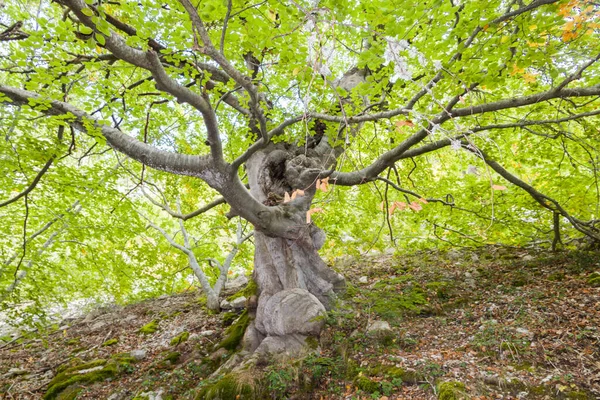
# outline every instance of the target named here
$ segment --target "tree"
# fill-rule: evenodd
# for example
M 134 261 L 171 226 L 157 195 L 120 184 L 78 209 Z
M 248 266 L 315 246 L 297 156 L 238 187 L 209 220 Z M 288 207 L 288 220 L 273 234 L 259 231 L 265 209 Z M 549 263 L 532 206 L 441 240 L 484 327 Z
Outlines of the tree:
M 27 198 L 64 150 L 71 151 L 79 139 L 76 131 L 140 163 L 140 183 L 144 182 L 145 167 L 201 180 L 221 195 L 201 212 L 226 202 L 230 208 L 228 217 L 239 216 L 254 225 L 254 276 L 260 291 L 256 318 L 247 331 L 247 344 L 253 351 L 269 335 L 271 341 L 291 347 L 301 335 L 317 333 L 322 325 L 314 317 L 332 305 L 332 296 L 344 286 L 344 279 L 325 264 L 318 252 L 325 242 L 325 234 L 311 221 L 320 208 L 311 206 L 318 190 L 383 182 L 387 191 L 382 206 L 388 216 L 398 209 L 419 210 L 433 201 L 454 208 L 453 196 L 426 199 L 399 184 L 402 171 L 410 181 L 413 167 L 401 168 L 406 159 L 412 163 L 448 148 L 472 154 L 484 167 L 491 194 L 505 190 L 497 175 L 524 191 L 553 217 L 556 241 L 560 240 L 560 220 L 567 220 L 575 230 L 595 240 L 600 240 L 597 209 L 567 207 L 502 164 L 499 149 L 512 146 L 531 162 L 560 165 L 556 150 L 539 152 L 550 141 L 561 143 L 562 157 L 575 164 L 583 153 L 581 179 L 597 181 L 597 144 L 600 89 L 598 5 L 588 0 L 557 0 L 465 2 L 434 0 L 411 4 L 388 2 L 258 2 L 211 1 L 119 2 L 59 0 L 51 4 L 5 4 L 9 18 L 1 35 L 0 101 L 30 119 L 29 124 L 47 133 L 37 143 L 45 164 L 25 188 L 0 204 L 5 207 Z M 597 182 L 584 192 L 582 204 L 599 203 Z M 409 200 L 388 202 L 388 187 L 400 191 Z M 466 172 L 482 174 L 474 165 Z M 179 209 L 175 216 L 186 219 Z

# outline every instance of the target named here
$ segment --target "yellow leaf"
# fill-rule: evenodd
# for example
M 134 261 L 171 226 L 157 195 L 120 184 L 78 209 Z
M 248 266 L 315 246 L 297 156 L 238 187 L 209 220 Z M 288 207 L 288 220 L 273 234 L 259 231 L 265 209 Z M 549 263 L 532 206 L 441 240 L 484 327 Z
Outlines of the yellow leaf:
M 270 8 L 267 12 L 268 18 L 273 22 L 277 20 L 278 16 L 276 12 L 271 9 Z
M 537 25 L 533 24 L 535 25 L 530 25 L 529 28 L 530 31 L 534 31 L 533 30 L 537 29 Z
M 524 81 L 528 83 L 535 83 L 537 79 L 535 74 L 527 73 L 523 75 L 523 77 Z
M 296 67 L 293 71 L 293 76 L 297 76 L 300 73 L 301 69 L 300 67 Z

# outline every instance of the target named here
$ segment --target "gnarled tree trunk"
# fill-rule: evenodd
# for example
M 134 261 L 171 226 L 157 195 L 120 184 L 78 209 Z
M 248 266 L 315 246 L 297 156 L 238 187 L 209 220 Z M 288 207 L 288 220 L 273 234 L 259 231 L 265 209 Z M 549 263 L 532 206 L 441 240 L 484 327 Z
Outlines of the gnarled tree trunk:
M 275 205 L 282 202 L 286 192 L 290 194 L 297 189 L 304 190 L 304 195 L 297 198 L 286 207 L 282 222 L 289 225 L 291 234 L 281 238 L 268 232 L 257 230 L 255 234 L 255 254 L 254 277 L 259 288 L 259 295 L 255 321 L 250 326 L 245 338 L 245 350 L 276 353 L 284 351 L 293 353 L 303 349 L 306 337 L 318 335 L 323 327 L 325 311 L 332 306 L 334 293 L 344 288 L 344 278 L 327 266 L 317 252 L 324 243 L 325 233 L 313 224 L 306 224 L 306 215 L 315 193 L 318 174 L 309 171 L 322 171 L 318 157 L 305 154 L 304 149 L 289 145 L 272 145 L 254 155 L 246 164 L 252 196 L 264 204 Z

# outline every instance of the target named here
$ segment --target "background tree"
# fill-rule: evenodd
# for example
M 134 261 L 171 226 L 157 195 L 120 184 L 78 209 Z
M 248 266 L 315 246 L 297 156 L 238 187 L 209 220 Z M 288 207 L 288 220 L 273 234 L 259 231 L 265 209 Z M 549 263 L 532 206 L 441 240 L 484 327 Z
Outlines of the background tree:
M 396 211 L 423 212 L 425 227 L 444 240 L 450 231 L 478 243 L 498 218 L 519 218 L 536 223 L 550 219 L 555 248 L 561 240 L 561 220 L 593 240 L 599 240 L 597 175 L 599 74 L 598 6 L 590 1 L 557 1 L 549 0 L 464 2 L 433 0 L 409 5 L 399 2 L 261 2 L 254 4 L 214 1 L 192 4 L 189 0 L 130 3 L 61 0 L 54 3 L 3 4 L 8 18 L 1 40 L 0 102 L 4 102 L 7 176 L 15 189 L 0 205 L 7 208 L 24 202 L 25 214 L 11 213 L 13 234 L 22 234 L 21 260 L 12 270 L 17 277 L 27 253 L 30 195 L 53 174 L 77 173 L 86 153 L 72 157 L 83 144 L 102 152 L 110 149 L 139 162 L 133 169 L 142 186 L 151 169 L 198 179 L 223 196 L 193 215 L 227 202 L 229 217 L 239 216 L 255 226 L 254 276 L 261 291 L 255 318 L 247 334 L 247 347 L 293 346 L 301 335 L 318 333 L 321 323 L 313 317 L 332 305 L 331 296 L 344 285 L 343 278 L 328 267 L 317 252 L 327 241 L 312 219 L 354 218 L 327 208 L 332 187 L 360 187 L 348 190 L 346 197 L 359 203 L 366 184 L 380 194 L 384 219 L 395 242 L 392 216 Z M 437 203 L 452 212 L 464 212 L 460 231 L 448 225 L 458 218 L 453 214 L 440 221 L 427 212 Z M 104 173 L 118 193 L 120 175 L 95 167 L 94 174 Z M 474 195 L 479 209 L 462 207 L 456 200 Z M 524 202 L 509 183 L 531 197 Z M 474 219 L 486 220 L 487 225 L 474 227 Z M 27 163 L 21 150 L 17 140 L 27 148 Z M 93 176 L 91 188 L 103 180 Z

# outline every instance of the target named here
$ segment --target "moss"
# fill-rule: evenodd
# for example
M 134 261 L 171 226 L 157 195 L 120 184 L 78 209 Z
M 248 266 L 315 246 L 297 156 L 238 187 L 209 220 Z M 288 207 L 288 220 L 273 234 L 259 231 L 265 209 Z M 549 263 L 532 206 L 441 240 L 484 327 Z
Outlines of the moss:
M 250 322 L 250 317 L 246 309 L 240 316 L 235 323 L 230 326 L 225 332 L 225 337 L 215 348 L 215 350 L 222 348 L 232 351 L 236 349 L 240 343 L 248 326 Z
M 258 287 L 256 283 L 253 279 L 250 279 L 246 287 L 235 293 L 227 298 L 226 300 L 230 302 L 238 298 L 243 297 L 249 298 L 254 295 L 258 295 Z
M 67 340 L 66 345 L 72 346 L 70 345 L 78 345 L 80 343 L 80 339 L 78 338 L 72 338 L 72 339 Z
M 118 343 L 118 339 L 114 338 L 106 341 L 102 344 L 102 347 L 105 347 L 114 345 Z
M 581 391 L 569 391 L 571 392 L 567 392 L 564 394 L 566 399 L 580 400 L 584 400 L 593 399 L 594 397 L 585 392 Z
M 238 317 L 240 315 L 236 312 L 226 312 L 222 314 L 222 320 L 224 325 L 227 326 L 231 325 Z
M 190 335 L 188 331 L 183 331 L 183 332 L 171 339 L 170 344 L 172 346 L 176 346 L 187 341 L 189 339 L 189 335 Z
M 565 274 L 561 272 L 554 272 L 548 276 L 548 280 L 556 282 L 560 282 L 564 281 L 565 277 Z
M 355 385 L 361 390 L 368 393 L 373 393 L 378 391 L 380 387 L 379 383 L 367 377 L 363 376 L 358 376 L 354 381 Z
M 125 352 L 126 353 L 118 353 L 111 356 L 111 359 L 116 361 L 118 363 L 123 366 L 126 366 L 130 364 L 137 363 L 139 360 L 134 357 L 129 353 Z
M 437 388 L 438 392 L 438 400 L 453 400 L 468 399 L 469 397 L 466 393 L 466 388 L 464 384 L 460 382 L 454 381 L 440 383 Z
M 319 341 L 314 337 L 310 336 L 305 339 L 305 342 L 309 349 L 313 350 L 317 350 L 319 346 Z
M 165 356 L 163 359 L 164 362 L 169 362 L 172 364 L 176 364 L 179 359 L 181 355 L 181 353 L 177 352 L 167 352 L 166 351 Z
M 53 400 L 58 398 L 59 394 L 67 388 L 76 384 L 91 383 L 99 381 L 116 376 L 118 372 L 118 367 L 116 363 L 112 362 L 107 362 L 107 360 L 101 359 L 78 365 L 73 367 L 67 368 L 55 376 L 48 385 L 48 390 L 44 396 L 44 400 Z M 90 369 L 94 370 L 84 373 L 80 372 Z
M 224 400 L 243 400 L 260 398 L 255 385 L 250 384 L 246 379 L 240 379 L 236 374 L 227 374 L 217 381 L 203 388 L 195 397 L 196 400 L 209 400 L 213 399 Z
M 158 321 L 159 320 L 152 320 L 152 321 L 142 327 L 138 330 L 138 334 L 139 333 L 146 335 L 152 334 L 159 330 Z
M 381 364 L 374 367 L 368 369 L 369 374 L 373 376 L 380 376 L 391 380 L 398 379 L 407 384 L 416 384 L 424 380 L 424 378 L 422 374 L 416 371 L 408 371 L 398 367 L 391 365 L 385 365 Z
M 84 388 L 78 385 L 74 385 L 69 387 L 64 390 L 57 396 L 57 400 L 75 400 L 80 392 L 84 389 Z

